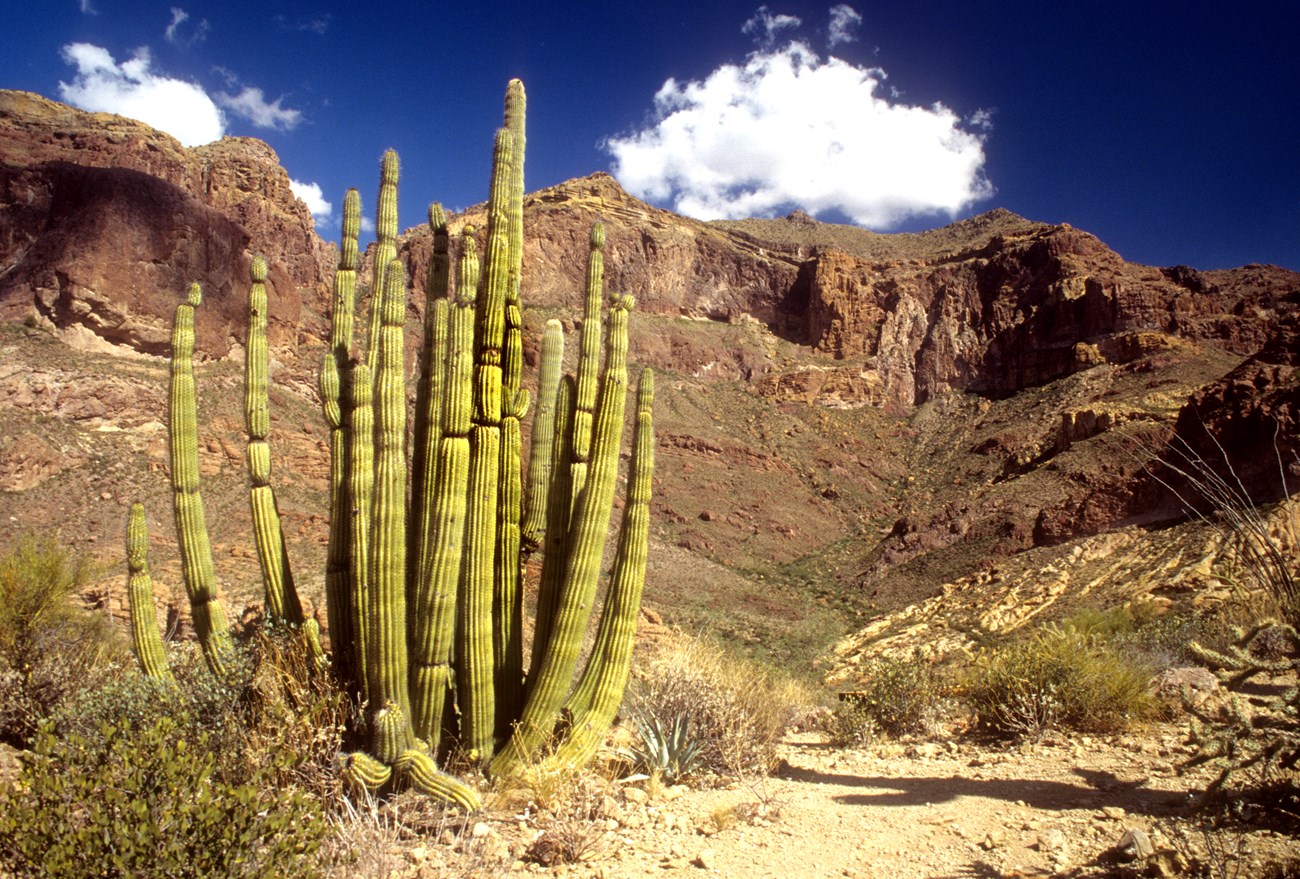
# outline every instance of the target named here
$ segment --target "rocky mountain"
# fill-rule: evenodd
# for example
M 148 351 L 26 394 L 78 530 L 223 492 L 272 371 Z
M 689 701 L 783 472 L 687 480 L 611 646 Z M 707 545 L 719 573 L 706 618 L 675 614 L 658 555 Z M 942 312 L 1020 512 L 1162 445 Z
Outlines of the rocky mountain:
M 224 356 L 243 336 L 244 287 L 250 252 L 265 254 L 271 267 L 271 333 L 274 343 L 297 345 L 299 333 L 318 335 L 333 262 L 330 248 L 315 235 L 309 212 L 291 192 L 289 177 L 268 145 L 250 138 L 232 138 L 186 150 L 175 139 L 144 124 L 109 114 L 89 114 L 25 92 L 0 92 L 0 316 L 20 320 L 32 315 L 86 342 L 96 338 L 151 353 L 166 353 L 174 301 L 192 280 L 202 280 L 210 307 L 199 320 L 202 345 L 212 356 Z
M 872 644 L 942 642 L 923 633 L 1006 629 L 1084 601 L 1193 600 L 1215 593 L 1214 565 L 1204 566 L 1206 533 L 1187 521 L 1174 473 L 1159 463 L 1172 447 L 1198 449 L 1205 461 L 1230 463 L 1259 501 L 1277 499 L 1284 479 L 1300 483 L 1300 404 L 1296 366 L 1300 274 L 1265 265 L 1213 272 L 1132 265 L 1087 232 L 995 211 L 924 233 L 887 235 L 814 221 L 799 212 L 783 219 L 703 223 L 646 205 L 600 173 L 532 193 L 525 202 L 524 302 L 532 329 L 551 316 L 576 325 L 590 224 L 605 222 L 607 288 L 636 294 L 631 359 L 660 370 L 654 547 L 646 600 L 671 622 L 711 628 L 775 657 L 806 660 L 859 628 L 841 647 L 835 673 L 844 678 Z M 191 279 L 203 280 L 208 296 L 199 312 L 205 492 L 223 578 L 238 595 L 258 592 L 244 492 L 240 360 L 248 253 L 265 253 L 271 266 L 274 446 L 282 509 L 310 598 L 321 587 L 326 449 L 314 390 L 334 248 L 319 239 L 271 149 L 254 140 L 230 138 L 192 150 L 134 121 L 77 111 L 25 93 L 0 92 L 0 318 L 0 514 L 22 530 L 51 530 L 118 563 L 126 504 L 141 497 L 150 509 L 159 597 L 178 580 L 164 472 L 165 359 L 167 336 L 173 307 Z M 414 228 L 399 243 L 411 278 L 424 278 L 432 249 L 428 229 Z M 453 218 L 453 230 L 484 223 L 481 208 Z M 415 286 L 409 316 L 423 314 L 423 292 Z

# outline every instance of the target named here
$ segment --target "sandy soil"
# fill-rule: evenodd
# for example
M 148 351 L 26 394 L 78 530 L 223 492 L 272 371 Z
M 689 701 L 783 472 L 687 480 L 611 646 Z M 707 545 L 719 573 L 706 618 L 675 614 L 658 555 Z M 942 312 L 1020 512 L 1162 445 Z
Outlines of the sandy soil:
M 429 879 L 442 876 L 532 874 L 609 879 L 676 873 L 782 879 L 972 877 L 1189 875 L 1186 857 L 1220 861 L 1243 877 L 1257 875 L 1267 859 L 1293 850 L 1296 840 L 1257 826 L 1203 834 L 1188 808 L 1194 793 L 1212 777 L 1208 769 L 1180 776 L 1174 767 L 1188 755 L 1183 730 L 1169 726 L 1136 738 L 1058 737 L 1011 747 L 965 743 L 885 744 L 862 750 L 833 749 L 814 734 L 794 735 L 782 745 L 783 763 L 777 775 L 716 789 L 618 787 L 581 817 L 565 822 L 527 811 L 474 819 L 459 836 L 444 834 L 442 846 L 408 848 L 396 875 Z M 545 835 L 579 837 L 586 851 L 579 862 L 549 866 L 529 862 Z M 1135 861 L 1122 851 L 1136 829 L 1165 857 Z M 1207 859 L 1205 842 L 1225 847 L 1226 852 Z

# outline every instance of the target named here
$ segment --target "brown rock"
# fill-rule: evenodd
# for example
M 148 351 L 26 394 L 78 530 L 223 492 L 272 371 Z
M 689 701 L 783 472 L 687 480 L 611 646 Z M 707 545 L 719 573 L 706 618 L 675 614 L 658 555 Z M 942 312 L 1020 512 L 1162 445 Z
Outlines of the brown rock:
M 264 254 L 269 262 L 270 334 L 273 346 L 297 346 L 297 326 L 307 320 L 321 330 L 331 264 L 330 249 L 315 235 L 310 214 L 289 188 L 289 179 L 273 151 L 261 141 L 230 137 L 213 144 L 185 150 L 175 139 L 136 121 L 105 114 L 89 114 L 25 92 L 0 91 L 0 263 L 9 268 L 0 280 L 0 315 L 23 320 L 34 314 L 60 328 L 81 327 L 106 341 L 157 354 L 167 353 L 171 313 L 191 281 L 201 281 L 208 305 L 198 313 L 199 351 L 221 357 L 243 333 L 249 254 Z

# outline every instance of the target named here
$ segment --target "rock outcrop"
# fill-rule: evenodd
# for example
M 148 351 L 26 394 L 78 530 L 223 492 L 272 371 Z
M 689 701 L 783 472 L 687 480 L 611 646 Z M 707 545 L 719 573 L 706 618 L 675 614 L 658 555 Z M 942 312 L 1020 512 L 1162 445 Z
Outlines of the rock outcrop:
M 1269 326 L 1300 282 L 1297 274 L 1269 267 L 1249 267 L 1234 272 L 1198 273 L 1184 267 L 1166 270 L 1128 264 L 1095 237 L 1067 226 L 1031 225 L 1012 235 L 999 234 L 968 250 L 900 260 L 867 260 L 831 249 L 813 257 L 806 320 L 808 344 L 839 359 L 865 358 L 873 362 L 889 400 L 907 407 L 953 390 L 1003 397 L 1106 362 L 1122 364 L 1183 341 L 1205 342 L 1246 356 L 1266 342 Z
M 166 353 L 173 307 L 192 280 L 204 283 L 207 306 L 199 314 L 200 348 L 210 355 L 223 356 L 243 335 L 248 253 L 264 253 L 271 268 L 270 338 L 275 346 L 296 346 L 300 332 L 319 333 L 331 265 L 330 248 L 315 235 L 309 211 L 291 192 L 288 176 L 269 146 L 249 138 L 230 138 L 187 150 L 173 138 L 139 122 L 107 114 L 88 114 L 25 92 L 0 92 L 0 317 L 48 322 L 90 341 L 98 340 L 151 353 Z

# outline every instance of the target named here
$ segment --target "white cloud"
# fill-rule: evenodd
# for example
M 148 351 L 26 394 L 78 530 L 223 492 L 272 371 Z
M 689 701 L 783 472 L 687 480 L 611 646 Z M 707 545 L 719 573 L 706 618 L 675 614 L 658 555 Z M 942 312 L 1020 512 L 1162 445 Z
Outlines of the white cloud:
M 886 75 L 882 69 L 859 67 L 833 57 L 823 61 L 803 42 L 791 41 L 782 47 L 760 49 L 749 56 L 744 65 L 724 64 L 702 81 L 667 80 L 655 96 L 652 124 L 641 130 L 603 142 L 612 157 L 612 173 L 633 193 L 699 219 L 734 218 L 781 214 L 797 207 L 813 214 L 837 210 L 859 225 L 886 229 L 912 216 L 940 213 L 954 214 L 993 193 L 984 173 L 984 134 L 988 115 L 978 116 L 971 132 L 953 111 L 939 103 L 929 107 L 906 106 L 881 95 Z
M 94 7 L 91 0 L 80 0 L 80 10 L 82 14 L 91 15 L 97 15 L 98 11 Z
M 190 15 L 184 9 L 177 7 L 171 7 L 171 20 L 164 32 L 164 37 L 168 42 L 178 46 L 189 47 L 205 39 L 210 27 L 206 20 L 202 20 L 190 29 L 188 33 L 183 32 L 182 26 L 190 19 Z
M 291 178 L 290 184 L 293 194 L 305 203 L 313 217 L 321 222 L 327 219 L 332 215 L 332 204 L 324 198 L 321 186 L 316 183 L 306 183 Z
M 299 110 L 282 107 L 283 96 L 272 102 L 267 101 L 261 88 L 246 86 L 237 95 L 217 94 L 217 100 L 221 105 L 237 115 L 250 121 L 255 127 L 279 130 L 291 130 L 301 122 L 302 114 Z
M 862 15 L 849 5 L 842 3 L 830 8 L 830 22 L 828 30 L 828 45 L 831 49 L 842 43 L 849 43 L 857 41 L 856 29 L 863 21 Z
M 761 45 L 771 45 L 779 31 L 786 29 L 800 27 L 801 19 L 796 16 L 784 14 L 773 15 L 766 6 L 761 6 L 758 10 L 742 27 L 742 33 L 755 35 Z
M 71 83 L 59 82 L 59 93 L 65 101 L 86 110 L 113 113 L 133 118 L 173 135 L 187 147 L 218 140 L 225 133 L 225 121 L 221 111 L 201 87 L 196 84 L 155 74 L 151 69 L 151 59 L 147 48 L 137 49 L 131 59 L 118 64 L 106 49 L 86 43 L 73 43 L 63 47 L 63 60 L 77 68 L 77 74 Z

